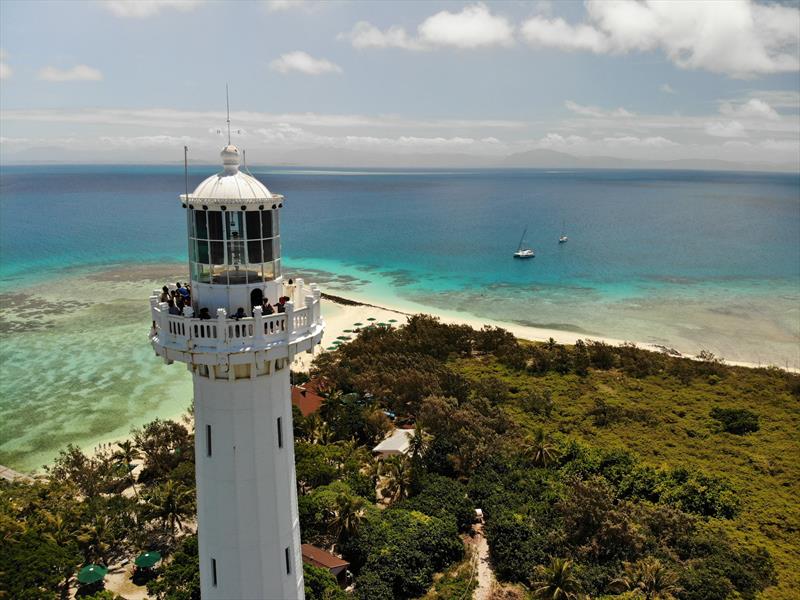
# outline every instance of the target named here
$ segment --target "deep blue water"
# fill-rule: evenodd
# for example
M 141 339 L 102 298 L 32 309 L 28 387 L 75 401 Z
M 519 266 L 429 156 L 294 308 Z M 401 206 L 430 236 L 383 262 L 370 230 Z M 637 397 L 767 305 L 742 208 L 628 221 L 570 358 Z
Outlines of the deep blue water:
M 397 283 L 440 290 L 501 285 L 581 285 L 609 294 L 624 294 L 640 283 L 740 281 L 800 284 L 800 176 L 796 174 L 744 174 L 680 171 L 509 171 L 321 172 L 257 169 L 253 172 L 270 188 L 288 197 L 282 216 L 282 249 L 287 266 L 351 265 L 389 273 Z M 67 267 L 133 261 L 186 260 L 185 220 L 176 196 L 184 190 L 183 173 L 179 167 L 127 166 L 4 167 L 0 176 L 0 278 L 6 280 Z M 526 225 L 527 239 L 538 255 L 531 261 L 515 261 L 510 258 Z M 190 188 L 216 169 L 194 166 L 190 173 Z M 564 222 L 570 241 L 563 246 L 556 243 Z

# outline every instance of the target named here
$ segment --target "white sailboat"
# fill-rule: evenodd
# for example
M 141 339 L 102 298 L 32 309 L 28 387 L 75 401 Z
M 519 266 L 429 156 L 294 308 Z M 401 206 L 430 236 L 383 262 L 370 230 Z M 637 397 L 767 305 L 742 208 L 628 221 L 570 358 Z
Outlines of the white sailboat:
M 530 248 L 525 245 L 525 236 L 527 232 L 527 226 L 523 233 L 518 246 L 517 251 L 513 254 L 514 258 L 524 259 L 536 257 L 535 256 L 534 250 Z
M 567 242 L 568 241 L 568 237 L 567 236 L 564 232 L 564 223 L 562 220 L 562 228 L 561 235 L 559 238 L 559 244 L 562 244 Z

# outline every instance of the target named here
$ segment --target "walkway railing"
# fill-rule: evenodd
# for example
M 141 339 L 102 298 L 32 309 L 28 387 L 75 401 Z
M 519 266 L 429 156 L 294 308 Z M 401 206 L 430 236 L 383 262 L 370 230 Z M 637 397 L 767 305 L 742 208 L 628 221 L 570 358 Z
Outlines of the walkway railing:
M 264 316 L 261 307 L 254 307 L 253 316 L 237 319 L 229 318 L 224 307 L 217 310 L 216 318 L 208 319 L 195 318 L 192 307 L 184 307 L 184 315 L 170 315 L 168 303 L 158 303 L 158 295 L 154 292 L 150 299 L 153 328 L 151 338 L 160 345 L 180 350 L 193 351 L 235 351 L 282 341 L 290 342 L 294 339 L 304 337 L 320 319 L 320 292 L 316 285 L 306 288 L 300 279 L 295 286 L 284 286 L 285 294 L 291 298 L 285 305 L 285 312 Z M 303 304 L 300 308 L 295 308 L 295 300 L 302 300 Z

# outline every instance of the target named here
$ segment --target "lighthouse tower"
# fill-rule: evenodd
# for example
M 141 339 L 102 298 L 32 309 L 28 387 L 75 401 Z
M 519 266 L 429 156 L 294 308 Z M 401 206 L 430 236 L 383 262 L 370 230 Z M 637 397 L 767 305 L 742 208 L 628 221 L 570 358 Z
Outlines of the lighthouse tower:
M 304 593 L 296 488 L 289 369 L 296 352 L 311 352 L 321 339 L 324 324 L 320 314 L 320 291 L 297 278 L 290 286 L 281 276 L 279 215 L 285 199 L 239 169 L 240 153 L 231 143 L 222 150 L 223 171 L 204 180 L 191 194 L 180 196 L 188 227 L 191 289 L 191 304 L 178 314 L 154 292 L 150 299 L 153 325 L 150 337 L 154 350 L 167 363 L 184 362 L 193 376 L 200 575 L 202 600 L 225 599 L 268 600 L 303 599 Z M 266 315 L 261 306 L 265 299 L 275 306 L 281 297 L 289 297 L 284 311 Z

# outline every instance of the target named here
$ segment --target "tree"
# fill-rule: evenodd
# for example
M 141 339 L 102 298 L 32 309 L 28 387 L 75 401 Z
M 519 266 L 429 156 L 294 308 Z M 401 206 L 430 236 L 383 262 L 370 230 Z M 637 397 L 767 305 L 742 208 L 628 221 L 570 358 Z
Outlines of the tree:
M 157 419 L 141 428 L 133 431 L 134 444 L 144 453 L 144 468 L 139 477 L 140 481 L 163 480 L 185 457 L 193 458 L 193 439 L 188 430 L 182 425 L 173 421 L 162 421 Z
M 197 534 L 185 537 L 181 542 L 171 561 L 162 569 L 157 579 L 147 581 L 147 592 L 160 600 L 200 600 L 200 583 Z
M 557 558 L 553 558 L 549 566 L 540 565 L 536 569 L 532 585 L 534 597 L 544 600 L 578 600 L 582 591 L 580 585 L 574 574 L 574 566 L 572 560 Z
M 339 493 L 336 498 L 334 507 L 329 524 L 331 530 L 337 542 L 345 541 L 355 535 L 356 535 L 365 516 L 365 509 L 366 503 L 362 498 L 344 493 Z
M 303 566 L 304 575 L 305 595 L 306 600 L 346 600 L 350 597 L 340 588 L 336 579 L 327 569 L 316 567 L 305 563 Z
M 131 440 L 126 440 L 117 444 L 118 450 L 113 453 L 112 458 L 120 461 L 124 463 L 134 492 L 137 498 L 139 497 L 135 483 L 135 479 L 133 475 L 133 469 L 132 462 L 141 458 L 141 453 L 140 451 Z
M 628 562 L 624 563 L 624 574 L 612 582 L 610 587 L 615 591 L 633 591 L 647 600 L 673 600 L 681 590 L 677 583 L 678 579 L 675 573 L 664 565 L 657 558 L 647 557 L 633 563 Z
M 195 507 L 192 491 L 178 485 L 173 480 L 169 480 L 155 488 L 149 495 L 147 499 L 149 517 L 160 520 L 164 527 L 168 525 L 171 538 L 175 541 L 176 529 L 183 530 L 183 519 L 194 516 Z
M 405 456 L 391 456 L 383 461 L 380 470 L 380 474 L 383 479 L 382 481 L 381 496 L 389 501 L 390 504 L 403 499 L 407 497 L 412 485 L 412 474 L 410 464 L 408 460 Z
M 532 439 L 527 440 L 524 449 L 524 453 L 531 461 L 535 466 L 545 468 L 555 461 L 557 454 L 556 448 L 551 442 L 548 436 L 541 427 L 534 432 Z

